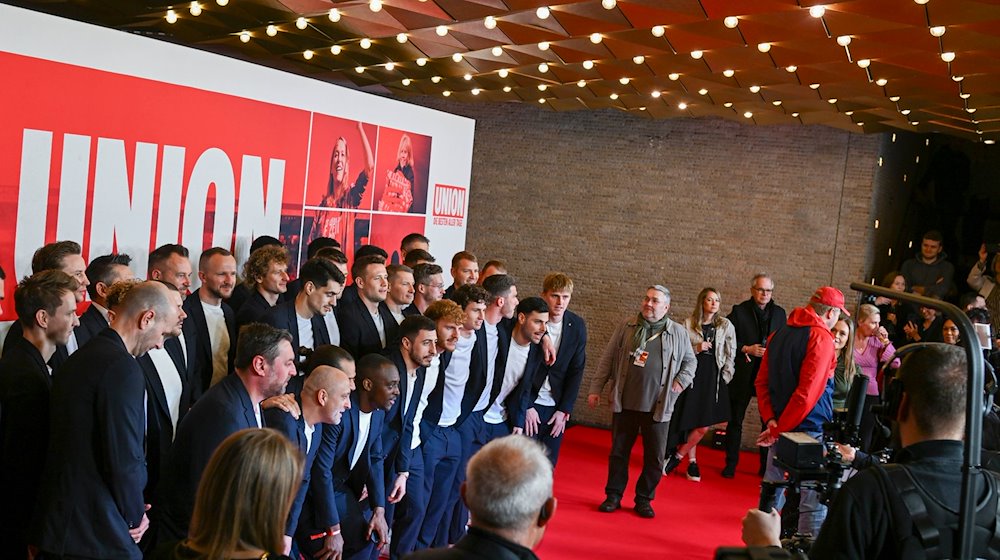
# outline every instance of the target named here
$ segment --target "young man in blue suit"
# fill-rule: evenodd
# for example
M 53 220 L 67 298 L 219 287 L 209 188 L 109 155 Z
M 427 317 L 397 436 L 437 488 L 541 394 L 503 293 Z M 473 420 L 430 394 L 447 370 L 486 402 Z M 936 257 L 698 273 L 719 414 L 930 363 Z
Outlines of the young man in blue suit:
M 293 300 L 280 303 L 266 312 L 262 321 L 274 327 L 287 330 L 291 334 L 293 347 L 301 362 L 317 347 L 330 343 L 330 336 L 323 316 L 331 310 L 337 298 L 343 290 L 345 279 L 340 270 L 327 260 L 315 258 L 303 264 L 300 270 L 303 287 Z

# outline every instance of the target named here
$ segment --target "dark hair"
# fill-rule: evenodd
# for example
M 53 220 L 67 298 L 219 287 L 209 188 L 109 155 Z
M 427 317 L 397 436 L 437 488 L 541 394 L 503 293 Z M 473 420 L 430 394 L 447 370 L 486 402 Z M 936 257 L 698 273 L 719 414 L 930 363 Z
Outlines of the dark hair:
M 523 314 L 527 316 L 533 312 L 542 313 L 549 313 L 549 308 L 545 300 L 536 296 L 532 296 L 520 301 L 516 308 L 516 315 Z
M 237 369 L 247 369 L 255 356 L 263 356 L 268 363 L 274 362 L 279 353 L 279 344 L 283 339 L 291 345 L 293 341 L 291 334 L 286 330 L 277 328 L 261 323 L 250 323 L 243 326 L 239 332 L 233 366 Z
M 307 259 L 311 259 L 316 256 L 318 251 L 325 248 L 334 248 L 339 249 L 341 246 L 339 242 L 329 237 L 324 237 L 320 236 L 310 241 L 307 247 Z
M 971 322 L 982 324 L 991 324 L 991 314 L 989 310 L 984 308 L 972 308 L 965 312 Z
M 388 253 L 380 247 L 373 245 L 367 244 L 359 247 L 355 252 L 355 259 L 362 258 L 371 255 L 376 255 L 380 256 L 384 259 L 388 259 Z
M 417 248 L 409 251 L 408 250 L 403 262 L 408 266 L 416 266 L 417 261 L 422 261 L 428 263 L 433 263 L 437 260 L 427 251 L 422 249 Z
M 943 244 L 943 237 L 939 230 L 931 230 L 923 235 L 922 240 L 928 240 L 935 241 Z
M 114 269 L 118 266 L 124 266 L 128 267 L 132 260 L 130 256 L 126 254 L 121 254 L 113 253 L 108 255 L 104 255 L 94 258 L 89 264 L 86 269 L 86 274 L 91 283 L 87 287 L 87 291 L 92 300 L 98 298 L 97 287 L 97 283 L 103 283 L 106 287 L 110 286 L 114 278 Z
M 413 271 L 415 284 L 423 284 L 425 285 L 430 283 L 430 277 L 437 274 L 442 274 L 443 270 L 439 265 L 431 263 L 423 263 L 413 267 Z
M 147 275 L 149 275 L 153 269 L 157 269 L 161 266 L 173 255 L 179 255 L 185 258 L 189 258 L 189 252 L 187 248 L 178 244 L 166 244 L 157 248 L 149 254 L 147 270 Z
M 413 341 L 420 331 L 435 331 L 436 327 L 435 321 L 423 315 L 413 315 L 405 318 L 400 325 L 398 333 L 401 338 L 405 338 Z
M 499 259 L 495 259 L 487 262 L 482 268 L 484 270 L 491 267 L 495 268 L 499 270 L 501 274 L 507 274 L 507 266 L 505 262 Z
M 362 257 L 356 257 L 351 267 L 351 276 L 354 281 L 363 275 L 368 266 L 375 264 L 385 264 L 386 260 L 385 257 L 374 254 L 370 254 Z
M 456 302 L 464 311 L 469 303 L 488 303 L 490 300 L 490 295 L 488 291 L 481 286 L 473 284 L 467 284 L 456 288 L 452 294 L 452 300 Z
M 427 237 L 419 233 L 414 232 L 407 235 L 401 240 L 401 249 L 407 249 L 407 253 L 409 253 L 408 246 L 409 245 L 417 242 L 424 243 L 429 245 L 430 241 Z
M 1 266 L 0 268 L 0 280 L 5 280 L 7 276 L 3 268 Z
M 82 255 L 82 248 L 76 241 L 66 241 L 59 241 L 47 244 L 35 251 L 32 258 L 31 265 L 33 274 L 46 270 L 61 269 L 63 265 L 63 259 L 68 256 L 75 255 Z
M 250 254 L 261 248 L 269 246 L 284 246 L 279 239 L 268 235 L 263 235 L 258 237 L 251 243 L 250 250 Z
M 474 262 L 478 262 L 476 256 L 470 252 L 466 251 L 460 251 L 453 256 L 451 264 L 452 268 L 456 268 L 461 260 L 468 260 Z
M 325 287 L 330 280 L 334 281 L 335 283 L 343 285 L 346 279 L 343 273 L 333 264 L 329 261 L 321 258 L 313 258 L 305 262 L 300 269 L 299 276 L 304 286 L 306 282 L 312 283 L 315 287 L 320 288 Z
M 910 401 L 910 411 L 914 416 L 918 428 L 926 435 L 935 435 L 944 424 L 959 422 L 964 419 L 966 408 L 966 379 L 968 375 L 965 352 L 961 346 L 932 345 L 909 354 L 904 360 L 898 372 L 898 376 Z
M 356 364 L 357 374 L 357 383 L 360 388 L 360 382 L 366 379 L 375 380 L 375 378 L 384 367 L 388 366 L 395 369 L 394 363 L 386 357 L 376 353 L 370 353 L 359 359 Z
M 354 359 L 348 351 L 338 346 L 327 344 L 315 348 L 303 365 L 303 370 L 307 375 L 319 366 L 327 365 L 344 371 L 344 364 L 348 362 L 354 362 Z
M 413 270 L 409 267 L 405 265 L 399 264 L 392 264 L 387 266 L 387 271 L 390 281 L 397 275 L 401 273 L 408 273 L 412 274 Z
M 516 280 L 513 276 L 506 274 L 495 274 L 486 278 L 482 283 L 482 287 L 490 293 L 491 301 L 495 301 L 497 298 L 509 296 L 512 288 L 516 287 Z
M 33 325 L 34 317 L 39 310 L 44 310 L 50 314 L 54 314 L 66 292 L 73 294 L 79 287 L 78 281 L 73 277 L 58 269 L 40 271 L 39 272 L 22 280 L 14 290 L 14 306 L 19 320 L 23 326 L 28 327 Z
M 203 269 L 206 268 L 207 261 L 215 256 L 232 257 L 232 253 L 228 250 L 220 247 L 212 247 L 202 252 L 199 259 L 199 269 Z
M 324 247 L 316 252 L 314 258 L 320 258 L 339 264 L 346 264 L 348 260 L 345 254 L 340 249 L 332 247 Z
M 904 283 L 907 283 L 905 277 L 901 272 L 897 270 L 893 270 L 886 274 L 883 278 L 881 285 L 883 287 L 891 287 L 895 280 L 899 276 L 904 276 Z
M 974 291 L 969 291 L 961 295 L 959 299 L 959 308 L 964 310 L 967 306 L 975 302 L 978 297 L 981 297 L 979 293 Z

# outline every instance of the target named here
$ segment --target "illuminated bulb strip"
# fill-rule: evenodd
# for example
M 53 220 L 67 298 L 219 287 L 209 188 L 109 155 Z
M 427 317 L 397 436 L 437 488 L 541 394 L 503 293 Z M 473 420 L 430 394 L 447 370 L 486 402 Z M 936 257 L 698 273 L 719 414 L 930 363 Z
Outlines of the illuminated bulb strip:
M 296 20 L 295 24 L 297 28 L 301 30 L 305 30 L 308 26 L 308 22 L 306 18 L 304 17 L 300 17 Z
M 330 21 L 335 23 L 340 21 L 341 17 L 340 11 L 336 8 L 331 8 L 328 13 L 328 17 Z
M 739 18 L 734 16 L 730 16 L 725 18 L 724 18 L 723 22 L 726 27 L 732 29 L 737 27 L 739 23 Z
M 660 25 L 656 25 L 651 28 L 651 33 L 653 36 L 658 38 L 663 36 L 665 34 L 665 30 L 664 26 Z
M 305 60 L 311 60 L 314 56 L 315 55 L 314 51 L 310 50 L 307 50 L 303 52 L 303 56 Z
M 823 17 L 825 13 L 825 6 L 819 5 L 815 5 L 809 8 L 809 13 L 811 17 L 818 19 Z
M 274 25 L 268 25 L 265 31 L 268 36 L 272 37 L 276 36 L 278 32 L 278 28 Z
M 169 24 L 173 24 L 177 22 L 178 18 L 177 14 L 172 8 L 166 11 L 165 19 Z
M 330 49 L 331 54 L 335 55 L 339 55 L 342 51 L 343 50 L 341 46 L 339 45 L 332 45 Z
M 196 17 L 201 15 L 202 11 L 202 6 L 196 1 L 191 2 L 189 10 L 192 16 Z

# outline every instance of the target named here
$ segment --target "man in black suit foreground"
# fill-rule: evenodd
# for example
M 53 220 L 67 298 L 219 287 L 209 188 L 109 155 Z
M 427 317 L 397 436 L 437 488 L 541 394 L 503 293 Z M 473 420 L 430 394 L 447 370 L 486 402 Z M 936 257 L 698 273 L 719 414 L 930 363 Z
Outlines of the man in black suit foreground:
M 470 459 L 467 468 L 466 482 L 462 484 L 461 495 L 471 514 L 469 532 L 451 548 L 424 550 L 407 556 L 407 560 L 470 560 L 483 558 L 536 560 L 537 556 L 530 550 L 540 542 L 556 508 L 556 501 L 552 492 L 553 481 L 552 466 L 540 444 L 522 435 L 511 435 L 494 440 L 483 447 Z
M 144 456 L 144 378 L 136 357 L 163 345 L 165 337 L 178 329 L 182 312 L 178 300 L 171 300 L 168 288 L 159 282 L 152 281 L 134 285 L 117 306 L 110 326 L 71 356 L 55 375 L 51 395 L 51 422 L 49 448 L 40 501 L 39 548 L 45 555 L 96 558 L 142 558 L 138 543 L 148 526 L 143 498 L 146 475 Z

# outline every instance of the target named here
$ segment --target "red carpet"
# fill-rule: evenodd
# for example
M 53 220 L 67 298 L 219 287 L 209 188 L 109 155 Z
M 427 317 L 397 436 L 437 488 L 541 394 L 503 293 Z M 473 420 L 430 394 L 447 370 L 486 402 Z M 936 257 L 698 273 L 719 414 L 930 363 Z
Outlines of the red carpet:
M 634 482 L 641 465 L 642 446 L 640 437 L 632 454 L 629 483 L 621 510 L 608 514 L 598 512 L 596 507 L 603 499 L 607 473 L 607 458 L 610 447 L 610 432 L 576 425 L 567 432 L 555 474 L 555 494 L 558 500 L 558 510 L 537 552 L 542 560 L 577 560 L 583 558 L 636 558 L 711 559 L 717 546 L 740 546 L 740 520 L 749 508 L 757 505 L 760 479 L 755 475 L 760 461 L 755 453 L 743 453 L 735 479 L 724 479 L 719 475 L 724 463 L 724 452 L 702 446 L 698 450 L 698 460 L 703 480 L 699 482 L 688 481 L 684 475 L 687 465 L 686 460 L 674 474 L 660 481 L 653 505 L 657 516 L 650 520 L 638 517 L 633 510 Z

